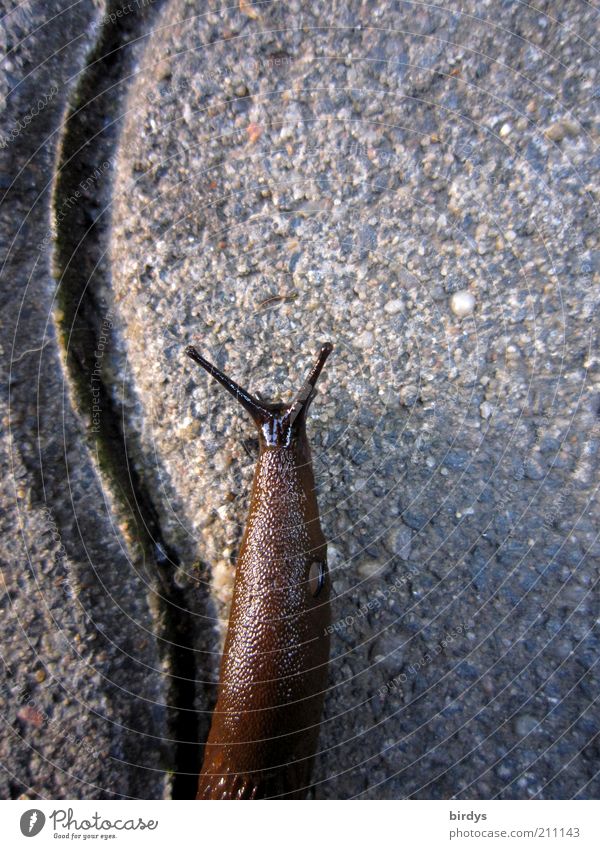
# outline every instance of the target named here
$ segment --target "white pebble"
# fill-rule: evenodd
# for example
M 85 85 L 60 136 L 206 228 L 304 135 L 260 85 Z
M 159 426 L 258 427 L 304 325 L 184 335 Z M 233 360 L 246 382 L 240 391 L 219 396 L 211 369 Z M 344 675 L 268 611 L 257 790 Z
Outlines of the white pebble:
M 464 290 L 453 294 L 450 301 L 451 308 L 455 315 L 462 317 L 468 316 L 473 312 L 475 305 L 475 298 L 471 292 Z
M 229 512 L 229 505 L 225 504 L 218 506 L 216 510 L 218 515 L 221 520 L 226 520 L 228 516 Z
M 369 561 L 371 562 L 366 562 L 359 565 L 357 570 L 360 576 L 365 578 L 369 578 L 379 573 L 382 569 L 381 564 L 375 561 Z
M 484 401 L 480 406 L 480 414 L 482 418 L 486 420 L 491 417 L 493 411 L 493 407 L 491 403 Z
M 394 315 L 401 312 L 403 308 L 403 303 L 401 299 L 394 299 L 387 302 L 384 307 L 384 311 L 390 315 Z

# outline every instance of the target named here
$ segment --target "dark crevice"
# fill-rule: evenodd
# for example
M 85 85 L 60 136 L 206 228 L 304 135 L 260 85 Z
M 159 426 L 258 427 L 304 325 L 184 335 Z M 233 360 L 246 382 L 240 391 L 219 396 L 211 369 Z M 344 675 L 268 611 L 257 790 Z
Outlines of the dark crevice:
M 206 676 L 197 674 L 193 622 L 184 593 L 175 585 L 172 574 L 180 561 L 163 536 L 158 515 L 143 474 L 130 457 L 135 436 L 123 430 L 123 409 L 112 391 L 106 367 L 97 375 L 95 354 L 108 308 L 99 293 L 109 290 L 110 271 L 105 252 L 109 242 L 109 215 L 99 211 L 109 207 L 112 187 L 111 168 L 104 164 L 113 162 L 119 131 L 119 114 L 123 112 L 128 78 L 133 70 L 137 51 L 143 48 L 144 38 L 163 3 L 159 1 L 112 20 L 110 14 L 119 4 L 110 2 L 95 45 L 77 85 L 65 123 L 56 168 L 53 199 L 54 239 L 54 274 L 58 282 L 57 299 L 60 310 L 58 325 L 75 401 L 83 418 L 88 422 L 88 431 L 103 472 L 110 480 L 128 524 L 130 535 L 141 543 L 154 566 L 154 605 L 158 603 L 161 633 L 157 644 L 170 670 L 168 700 L 174 709 L 168 720 L 169 737 L 177 741 L 166 768 L 173 772 L 173 798 L 193 798 L 201 755 L 198 739 L 206 720 L 194 710 L 197 683 Z M 91 382 L 94 374 L 95 404 L 101 411 L 92 421 Z

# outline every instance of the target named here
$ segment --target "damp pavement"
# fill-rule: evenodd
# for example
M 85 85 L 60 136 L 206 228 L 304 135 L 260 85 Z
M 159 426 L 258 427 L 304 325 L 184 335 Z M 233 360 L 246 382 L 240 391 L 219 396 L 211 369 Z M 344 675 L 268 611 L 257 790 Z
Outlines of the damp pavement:
M 256 451 L 253 428 L 222 390 L 183 355 L 189 343 L 255 393 L 291 398 L 322 340 L 335 344 L 310 413 L 309 431 L 333 589 L 332 660 L 311 798 L 595 798 L 598 794 L 598 447 L 600 438 L 597 66 L 594 10 L 579 1 L 539 10 L 513 2 L 445 4 L 443 9 L 406 3 L 243 3 L 229 9 L 180 1 L 70 6 L 55 0 L 40 12 L 9 8 L 4 31 L 2 160 L 3 350 L 3 531 L 1 796 L 8 798 L 189 797 L 208 725 Z

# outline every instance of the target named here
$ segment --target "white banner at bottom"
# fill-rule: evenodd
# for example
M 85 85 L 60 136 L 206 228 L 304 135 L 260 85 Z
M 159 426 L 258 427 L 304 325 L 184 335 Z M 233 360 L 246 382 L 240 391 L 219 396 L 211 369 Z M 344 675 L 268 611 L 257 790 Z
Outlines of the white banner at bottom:
M 294 849 L 320 849 L 334 843 L 335 847 L 370 849 L 378 844 L 393 849 L 433 847 L 498 847 L 572 847 L 576 849 L 597 849 L 600 845 L 600 801 L 475 801 L 471 802 L 431 801 L 315 801 L 305 802 L 277 801 L 229 804 L 218 802 L 170 801 L 19 801 L 3 801 L 0 805 L 0 829 L 3 845 L 40 847 L 72 844 L 157 847 L 209 845 L 248 849 Z

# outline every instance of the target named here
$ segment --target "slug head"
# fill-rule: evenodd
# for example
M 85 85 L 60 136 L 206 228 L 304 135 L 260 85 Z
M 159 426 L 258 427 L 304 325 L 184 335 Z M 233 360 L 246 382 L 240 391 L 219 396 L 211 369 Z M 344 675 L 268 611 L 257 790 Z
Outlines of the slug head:
M 302 386 L 291 404 L 263 402 L 252 395 L 199 354 L 193 346 L 188 346 L 185 351 L 188 356 L 201 366 L 233 395 L 250 415 L 258 430 L 263 447 L 278 448 L 289 447 L 296 441 L 304 440 L 306 414 L 315 394 L 315 386 L 326 360 L 333 349 L 331 343 L 327 342 L 323 345 L 313 366 Z

